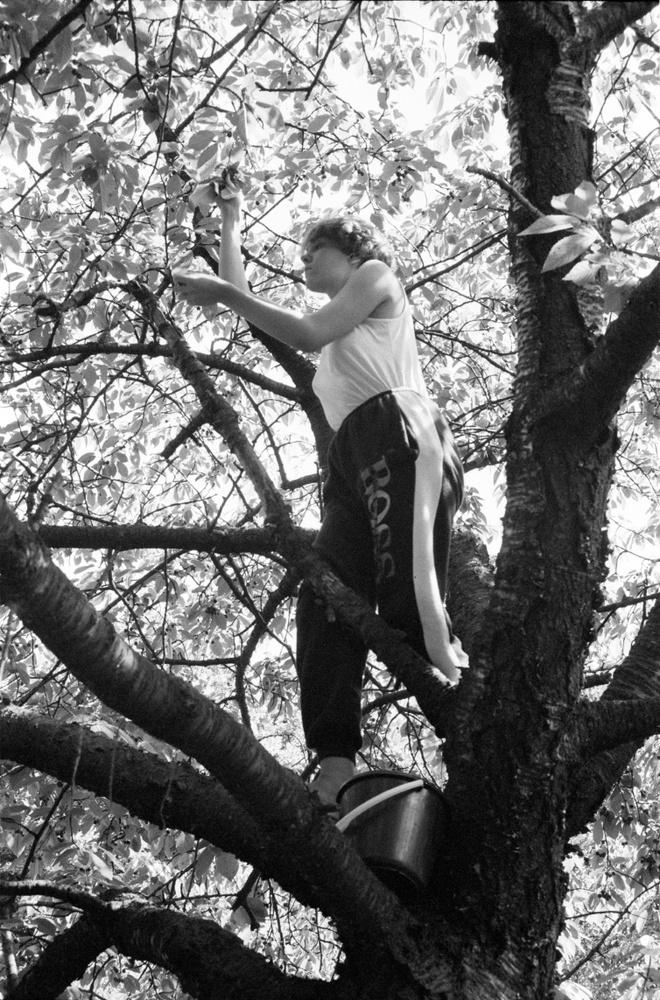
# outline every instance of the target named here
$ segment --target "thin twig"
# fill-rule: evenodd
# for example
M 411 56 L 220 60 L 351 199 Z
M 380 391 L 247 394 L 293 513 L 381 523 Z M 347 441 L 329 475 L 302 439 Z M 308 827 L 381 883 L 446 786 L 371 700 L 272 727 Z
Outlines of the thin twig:
M 506 234 L 506 230 L 501 229 L 486 239 L 482 241 L 473 249 L 449 265 L 424 276 L 416 281 L 405 286 L 405 290 L 408 295 L 414 290 L 447 274 L 461 266 L 468 261 L 479 255 L 491 246 L 498 242 Z
M 535 206 L 509 182 L 499 174 L 482 168 L 474 167 L 467 167 L 467 172 L 480 175 L 494 182 L 499 186 L 537 218 L 543 217 L 543 212 Z
M 616 602 L 600 606 L 597 610 L 598 614 L 609 613 L 624 607 L 630 606 L 660 598 L 660 591 L 648 593 L 635 597 L 628 597 Z
M 199 103 L 174 129 L 174 137 L 177 141 L 180 135 L 194 119 L 200 110 L 206 107 L 229 73 L 263 30 L 264 26 L 271 15 L 280 4 L 280 0 L 276 0 L 270 5 L 249 35 L 241 49 L 212 85 Z
M 324 67 L 336 43 L 352 13 L 357 8 L 359 8 L 361 0 L 352 0 L 350 8 L 341 22 L 337 30 L 330 41 L 329 45 L 305 94 L 305 101 L 309 98 L 320 77 Z

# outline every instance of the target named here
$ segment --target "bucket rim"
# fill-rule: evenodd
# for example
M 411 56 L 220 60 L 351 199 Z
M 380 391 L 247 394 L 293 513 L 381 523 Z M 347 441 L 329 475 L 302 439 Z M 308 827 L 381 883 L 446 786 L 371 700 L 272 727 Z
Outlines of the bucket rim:
M 416 790 L 418 791 L 427 790 L 437 795 L 444 801 L 444 795 L 441 789 L 435 784 L 429 780 L 411 772 L 402 772 L 394 770 L 380 769 L 369 771 L 362 771 L 355 774 L 342 785 L 337 794 L 337 801 L 339 802 L 344 792 L 354 785 L 366 780 L 380 777 L 395 778 L 403 782 L 422 781 L 423 785 Z

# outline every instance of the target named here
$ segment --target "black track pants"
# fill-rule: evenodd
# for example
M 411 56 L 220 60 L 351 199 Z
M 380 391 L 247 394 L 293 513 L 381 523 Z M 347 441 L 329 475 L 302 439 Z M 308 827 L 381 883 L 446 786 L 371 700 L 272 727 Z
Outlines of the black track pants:
M 433 402 L 411 390 L 394 390 L 369 399 L 345 419 L 329 446 L 329 475 L 324 490 L 325 514 L 314 546 L 346 584 L 367 599 L 392 627 L 403 631 L 412 647 L 454 681 L 467 659 L 454 635 L 444 606 L 452 519 L 462 497 L 463 472 L 445 418 Z M 300 681 L 302 719 L 307 743 L 321 756 L 354 756 L 361 744 L 360 703 L 366 648 L 351 630 L 328 619 L 327 611 L 306 582 L 301 587 L 297 610 L 297 668 Z

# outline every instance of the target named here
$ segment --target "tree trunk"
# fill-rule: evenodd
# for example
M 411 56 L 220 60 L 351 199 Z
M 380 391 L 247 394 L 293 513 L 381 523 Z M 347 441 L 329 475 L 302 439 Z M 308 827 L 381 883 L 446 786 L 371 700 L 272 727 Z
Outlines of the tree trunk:
M 517 234 L 531 222 L 528 206 L 513 198 L 510 213 L 511 272 L 517 295 L 518 362 L 507 430 L 507 498 L 502 541 L 494 575 L 477 544 L 459 538 L 453 557 L 455 620 L 470 652 L 471 666 L 454 692 L 310 552 L 308 535 L 294 528 L 282 498 L 212 379 L 141 284 L 127 285 L 171 346 L 177 364 L 197 390 L 205 414 L 237 455 L 270 520 L 264 529 L 195 535 L 205 544 L 282 557 L 295 573 L 304 573 L 341 620 L 356 628 L 411 693 L 444 741 L 450 821 L 431 892 L 414 906 L 405 906 L 370 873 L 297 777 L 279 765 L 231 715 L 130 648 L 50 563 L 36 536 L 0 505 L 0 582 L 2 597 L 98 698 L 207 767 L 208 776 L 125 747 L 119 751 L 86 731 L 44 722 L 39 730 L 54 740 L 51 760 L 30 746 L 36 724 L 15 708 L 0 711 L 5 755 L 66 778 L 71 769 L 79 781 L 102 795 L 112 774 L 114 796 L 140 816 L 177 825 L 232 851 L 332 918 L 346 950 L 334 981 L 323 984 L 284 974 L 215 924 L 182 917 L 133 900 L 114 906 L 98 904 L 43 957 L 7 1000 L 48 995 L 110 942 L 125 953 L 169 967 L 195 997 L 256 997 L 361 1000 L 551 1000 L 566 883 L 563 868 L 567 837 L 588 818 L 635 747 L 634 739 L 607 753 L 594 742 L 583 760 L 591 719 L 580 709 L 581 678 L 606 561 L 606 510 L 618 441 L 611 419 L 627 387 L 657 339 L 653 328 L 658 276 L 647 279 L 631 309 L 642 329 L 627 373 L 618 364 L 626 315 L 596 344 L 572 288 L 557 272 L 541 273 L 549 238 L 520 239 Z M 592 136 L 587 123 L 589 75 L 600 46 L 651 4 L 614 4 L 586 12 L 574 4 L 500 3 L 495 51 L 501 70 L 511 144 L 511 183 L 526 201 L 547 213 L 552 198 L 592 178 Z M 612 700 L 639 693 L 658 695 L 658 617 L 655 613 L 608 694 Z M 312 370 L 291 352 L 279 350 L 279 360 L 296 382 L 323 448 L 329 431 L 308 388 Z M 86 530 L 44 528 L 49 540 L 89 537 Z M 137 544 L 152 531 L 137 525 L 121 544 Z M 58 973 L 48 987 L 49 966 Z
M 450 778 L 447 791 L 454 819 L 448 863 L 451 904 L 480 942 L 514 995 L 541 1000 L 551 996 L 566 883 L 563 871 L 570 769 L 559 750 L 576 704 L 599 584 L 605 572 L 606 507 L 617 437 L 606 423 L 575 418 L 571 412 L 546 409 L 544 400 L 585 361 L 594 347 L 571 287 L 555 272 L 540 274 L 549 240 L 520 240 L 516 234 L 532 220 L 526 207 L 513 199 L 510 218 L 512 276 L 517 292 L 517 331 L 519 354 L 512 411 L 507 428 L 507 502 L 493 595 L 468 678 L 459 699 L 455 729 L 446 749 Z M 575 40 L 569 10 L 542 4 L 513 3 L 499 5 L 497 43 L 511 143 L 511 183 L 531 204 L 548 213 L 551 198 L 591 178 L 592 136 L 585 119 L 590 50 Z

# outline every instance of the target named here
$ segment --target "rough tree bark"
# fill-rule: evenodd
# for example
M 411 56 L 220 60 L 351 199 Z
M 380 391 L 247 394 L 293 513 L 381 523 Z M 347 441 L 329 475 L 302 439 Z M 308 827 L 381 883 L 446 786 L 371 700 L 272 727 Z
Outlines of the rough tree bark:
M 629 384 L 630 368 L 637 372 L 658 340 L 657 275 L 638 289 L 635 298 L 595 349 L 573 292 L 557 273 L 540 274 L 548 242 L 526 243 L 515 236 L 531 219 L 516 199 L 511 204 L 511 274 L 517 290 L 518 361 L 512 411 L 507 430 L 507 504 L 492 600 L 472 671 L 459 692 L 455 736 L 448 741 L 449 789 L 459 847 L 451 858 L 453 897 L 515 992 L 536 998 L 550 995 L 565 884 L 561 869 L 566 835 L 565 818 L 575 761 L 564 754 L 564 742 L 575 724 L 583 660 L 588 647 L 591 617 L 605 569 L 604 528 L 617 437 L 609 423 Z M 511 143 L 511 184 L 535 206 L 549 212 L 551 198 L 592 177 L 592 136 L 586 121 L 589 74 L 603 39 L 611 37 L 611 11 L 594 10 L 586 26 L 566 6 L 522 3 L 499 5 L 496 52 L 502 74 Z M 626 367 L 613 363 L 612 351 L 624 325 L 629 336 Z M 642 12 L 638 5 L 619 4 L 619 29 Z M 564 393 L 570 396 L 579 371 L 591 391 L 576 391 L 570 407 L 559 403 Z M 631 320 L 637 311 L 646 317 L 638 329 Z M 600 785 L 601 801 L 614 773 Z M 646 342 L 635 358 L 635 343 Z
M 125 644 L 51 564 L 39 538 L 0 507 L 0 596 L 101 700 L 204 764 L 211 776 L 204 778 L 127 748 L 121 758 L 93 734 L 58 726 L 51 729 L 59 751 L 49 763 L 31 744 L 40 723 L 14 708 L 2 710 L 2 754 L 68 779 L 72 767 L 81 783 L 103 795 L 111 755 L 115 753 L 113 795 L 138 815 L 153 817 L 168 794 L 166 820 L 230 849 L 333 918 L 346 948 L 346 960 L 333 983 L 308 983 L 277 972 L 214 925 L 179 925 L 174 917 L 132 899 L 114 903 L 76 899 L 86 913 L 77 932 L 85 959 L 108 944 L 173 969 L 192 996 L 211 997 L 221 981 L 225 996 L 350 997 L 354 1000 L 495 1000 L 550 1000 L 566 882 L 562 870 L 567 838 L 592 816 L 641 738 L 660 727 L 660 614 L 654 610 L 600 704 L 580 704 L 581 676 L 605 565 L 606 506 L 617 443 L 612 421 L 628 387 L 658 342 L 658 270 L 638 286 L 624 312 L 595 345 L 571 288 L 557 273 L 541 274 L 547 239 L 519 241 L 516 234 L 530 222 L 528 210 L 514 198 L 510 216 L 512 278 L 516 286 L 519 356 L 507 436 L 507 503 L 502 546 L 493 577 L 475 545 L 458 545 L 471 571 L 455 580 L 472 667 L 454 693 L 310 554 L 309 538 L 292 527 L 280 495 L 217 400 L 199 359 L 192 358 L 172 325 L 135 283 L 126 289 L 140 300 L 199 394 L 205 414 L 232 447 L 253 479 L 270 523 L 262 531 L 200 540 L 200 548 L 249 544 L 255 552 L 277 552 L 313 580 L 320 594 L 358 630 L 411 692 L 445 741 L 451 825 L 436 884 L 428 897 L 409 911 L 368 872 L 296 777 L 279 766 L 234 720 L 192 689 L 168 677 Z M 589 73 L 601 48 L 654 3 L 608 3 L 584 12 L 577 4 L 500 3 L 494 53 L 501 69 L 511 140 L 511 183 L 534 207 L 548 212 L 551 198 L 592 177 L 592 137 L 587 122 Z M 60 939 L 8 999 L 54 996 L 46 972 L 62 963 Z M 41 533 L 52 544 L 74 544 L 76 529 L 48 528 Z M 152 794 L 142 799 L 129 773 L 139 767 L 148 775 Z M 4 884 L 3 893 L 47 891 L 48 887 Z M 294 359 L 283 359 L 295 377 Z

